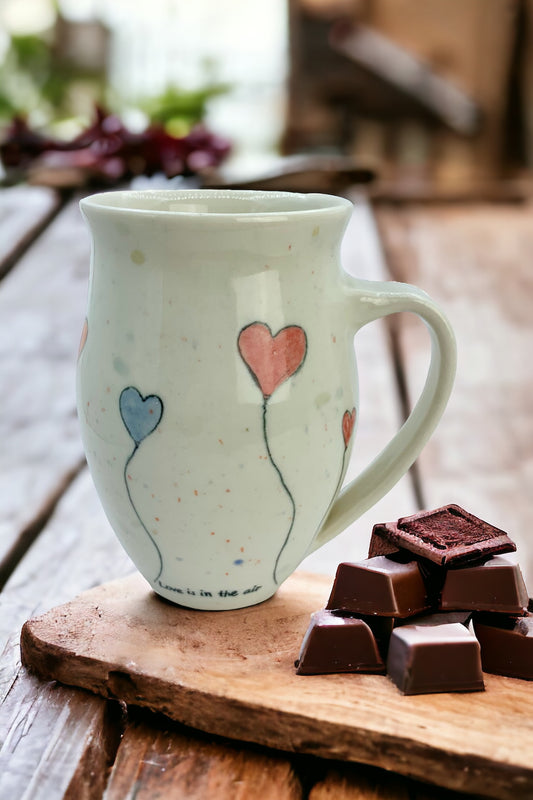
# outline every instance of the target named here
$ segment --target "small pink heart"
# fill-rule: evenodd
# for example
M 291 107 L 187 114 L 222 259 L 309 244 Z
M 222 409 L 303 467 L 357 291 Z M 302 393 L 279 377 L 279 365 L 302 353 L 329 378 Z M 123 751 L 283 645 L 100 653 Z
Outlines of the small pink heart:
M 262 392 L 265 398 L 269 398 L 278 387 L 298 370 L 305 358 L 307 346 L 305 331 L 300 326 L 286 326 L 273 337 L 269 326 L 263 323 L 255 322 L 242 329 L 238 338 L 238 346 L 240 354 Z
M 84 324 L 82 330 L 80 341 L 78 352 L 78 359 L 80 357 L 85 345 L 87 339 L 88 333 L 88 322 L 85 318 Z
M 342 429 L 345 446 L 347 448 L 352 435 L 355 422 L 356 414 L 355 406 L 350 413 L 350 411 L 346 410 L 343 416 L 342 425 Z

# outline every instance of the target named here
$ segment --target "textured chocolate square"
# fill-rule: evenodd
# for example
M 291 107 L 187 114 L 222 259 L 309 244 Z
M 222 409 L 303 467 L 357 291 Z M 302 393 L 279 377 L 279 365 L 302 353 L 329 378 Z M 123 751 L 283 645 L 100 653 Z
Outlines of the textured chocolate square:
M 302 643 L 299 656 L 296 662 L 297 674 L 306 675 L 333 673 L 360 672 L 385 673 L 385 666 L 371 628 L 364 620 L 354 617 L 342 617 L 327 610 L 322 610 L 311 614 L 311 621 Z
M 354 614 L 398 617 L 409 617 L 429 609 L 425 585 L 417 563 L 413 561 L 405 562 L 382 556 L 379 556 L 355 563 L 343 562 L 338 566 L 334 583 L 327 605 L 327 609 L 337 609 Z
M 368 553 L 369 558 L 388 555 L 399 554 L 401 551 L 398 545 L 394 541 L 397 537 L 397 522 L 391 522 L 389 523 L 377 523 L 373 526 Z
M 395 629 L 391 637 L 387 663 L 387 671 L 389 676 L 403 693 L 408 695 L 441 692 L 476 691 L 484 689 L 479 644 L 473 634 L 462 623 L 451 623 L 432 626 L 424 626 L 409 624 Z
M 387 550 L 405 549 L 421 557 L 443 566 L 456 566 L 480 561 L 496 554 L 507 553 L 516 550 L 516 546 L 505 532 L 476 517 L 455 504 L 451 504 L 398 519 L 396 523 L 381 523 L 374 526 L 368 555 Z

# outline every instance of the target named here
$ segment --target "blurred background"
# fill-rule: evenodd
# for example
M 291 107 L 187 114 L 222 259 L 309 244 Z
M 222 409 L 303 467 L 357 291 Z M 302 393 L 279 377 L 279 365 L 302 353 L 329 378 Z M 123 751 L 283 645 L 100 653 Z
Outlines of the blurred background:
M 533 154 L 533 0 L 253 0 L 0 0 L 0 135 L 4 182 L 28 181 L 59 186 L 124 182 L 136 176 L 194 179 L 204 185 L 266 179 L 291 190 L 298 172 L 301 188 L 341 190 L 343 182 L 369 182 L 374 195 L 401 198 L 522 196 L 529 193 Z

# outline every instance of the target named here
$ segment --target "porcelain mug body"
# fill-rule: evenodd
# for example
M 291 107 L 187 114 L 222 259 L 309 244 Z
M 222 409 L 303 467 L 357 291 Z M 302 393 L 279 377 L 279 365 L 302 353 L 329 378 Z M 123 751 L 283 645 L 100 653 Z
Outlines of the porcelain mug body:
M 339 264 L 340 243 L 352 208 L 350 201 L 328 195 L 197 190 L 102 193 L 80 203 L 93 235 L 87 319 L 78 364 L 78 410 L 87 459 L 101 502 L 115 532 L 133 562 L 158 594 L 179 604 L 200 609 L 230 609 L 254 604 L 269 598 L 309 552 L 334 536 L 381 497 L 410 466 L 440 418 L 451 390 L 455 365 L 454 337 L 441 311 L 422 291 L 404 284 L 367 282 L 350 277 Z M 353 339 L 357 329 L 371 320 L 399 310 L 420 314 L 430 329 L 433 346 L 431 365 L 423 395 L 408 421 L 377 459 L 339 495 L 356 433 L 358 394 Z

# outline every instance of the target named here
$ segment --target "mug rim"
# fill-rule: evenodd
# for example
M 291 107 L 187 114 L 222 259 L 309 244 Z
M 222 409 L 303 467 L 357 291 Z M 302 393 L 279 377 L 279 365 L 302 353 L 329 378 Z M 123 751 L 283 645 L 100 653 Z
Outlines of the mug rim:
M 80 200 L 81 212 L 96 211 L 118 214 L 195 219 L 262 218 L 277 218 L 320 215 L 343 212 L 353 208 L 353 203 L 346 198 L 326 193 L 300 193 L 284 191 L 216 189 L 150 189 L 146 190 L 117 190 L 95 193 Z

